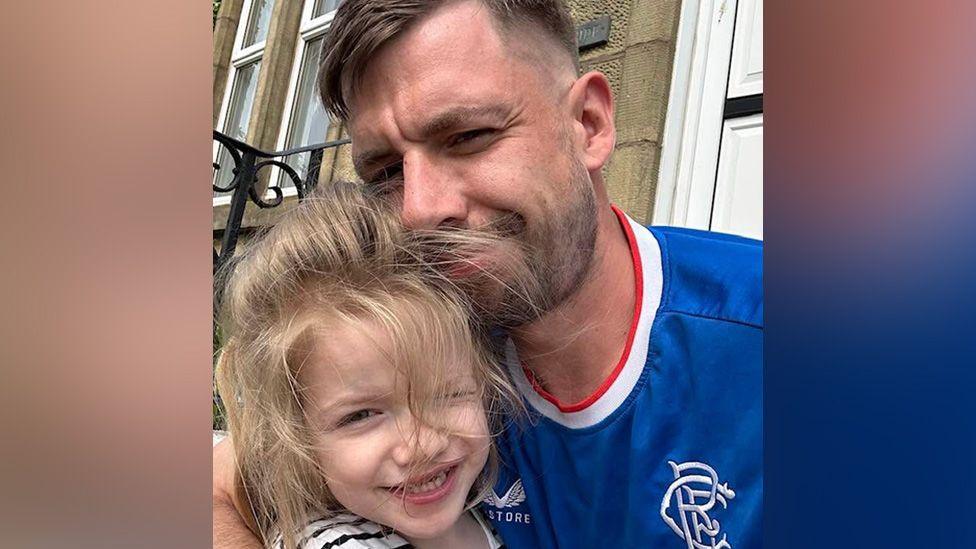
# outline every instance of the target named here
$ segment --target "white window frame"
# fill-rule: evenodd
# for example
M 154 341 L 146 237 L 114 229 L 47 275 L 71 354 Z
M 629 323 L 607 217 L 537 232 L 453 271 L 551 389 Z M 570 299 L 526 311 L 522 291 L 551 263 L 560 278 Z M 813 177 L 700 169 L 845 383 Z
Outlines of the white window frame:
M 302 12 L 298 43 L 292 65 L 284 112 L 275 150 L 280 151 L 285 149 L 295 110 L 302 65 L 309 42 L 322 36 L 330 29 L 337 10 L 333 10 L 313 19 L 312 16 L 315 0 L 305 0 Z M 276 166 L 272 166 L 269 180 L 277 182 L 282 170 Z M 282 187 L 283 196 L 297 196 L 297 190 L 294 186 Z
M 681 5 L 670 94 L 666 117 L 658 182 L 652 223 L 662 225 L 671 225 L 703 229 L 709 228 L 721 134 L 736 16 L 737 0 L 685 0 Z
M 255 43 L 245 48 L 243 44 L 250 17 L 250 13 L 254 6 L 255 0 L 247 0 L 244 4 L 238 26 L 238 30 L 235 37 L 234 48 L 235 54 L 231 57 L 249 57 L 257 53 L 263 53 L 266 43 L 266 39 Z M 287 0 L 273 0 L 271 8 L 273 12 L 274 1 L 289 1 Z
M 256 0 L 245 0 L 236 31 L 230 66 L 225 85 L 225 93 L 221 104 L 217 127 L 222 133 L 225 126 L 237 73 L 240 68 L 262 58 L 267 40 L 260 41 L 246 48 L 242 47 L 250 16 L 250 12 Z M 212 198 L 213 206 L 225 205 L 230 203 L 232 195 L 224 195 Z M 214 140 L 212 151 L 213 162 L 217 161 L 220 145 Z M 274 0 L 278 1 L 289 1 L 287 0 Z M 260 71 L 257 77 L 260 78 Z

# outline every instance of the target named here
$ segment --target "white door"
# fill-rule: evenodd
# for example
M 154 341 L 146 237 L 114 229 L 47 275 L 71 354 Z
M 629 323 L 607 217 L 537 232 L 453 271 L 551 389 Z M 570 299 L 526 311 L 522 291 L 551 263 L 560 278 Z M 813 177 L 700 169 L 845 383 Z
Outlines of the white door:
M 762 239 L 763 173 L 763 114 L 759 114 L 728 119 L 723 125 L 714 196 L 709 228 L 715 231 Z
M 763 95 L 762 0 L 687 0 L 682 6 L 657 195 L 653 223 L 683 226 L 736 234 L 761 239 L 763 209 L 762 176 Z

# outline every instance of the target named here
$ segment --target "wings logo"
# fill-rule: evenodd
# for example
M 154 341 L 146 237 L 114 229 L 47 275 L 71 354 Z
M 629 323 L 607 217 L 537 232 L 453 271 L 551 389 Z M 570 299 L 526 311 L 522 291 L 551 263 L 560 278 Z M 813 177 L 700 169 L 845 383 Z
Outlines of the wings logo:
M 675 479 L 669 487 L 661 503 L 660 514 L 665 523 L 680 537 L 684 539 L 689 549 L 733 549 L 725 534 L 721 533 L 720 522 L 710 516 L 717 503 L 726 509 L 729 501 L 735 497 L 735 492 L 725 483 L 719 484 L 717 472 L 709 465 L 699 462 L 689 462 L 678 464 L 669 460 Z M 668 510 L 676 511 L 675 515 L 669 515 Z
M 489 519 L 501 522 L 513 522 L 531 524 L 531 517 L 529 513 L 525 513 L 508 510 L 517 507 L 526 500 L 526 495 L 520 478 L 513 483 L 503 496 L 499 496 L 494 490 L 490 490 L 483 501 L 487 505 L 486 513 Z
M 517 506 L 525 500 L 525 494 L 520 478 L 508 489 L 505 495 L 500 497 L 492 489 L 484 499 L 484 502 L 495 507 L 500 509 Z

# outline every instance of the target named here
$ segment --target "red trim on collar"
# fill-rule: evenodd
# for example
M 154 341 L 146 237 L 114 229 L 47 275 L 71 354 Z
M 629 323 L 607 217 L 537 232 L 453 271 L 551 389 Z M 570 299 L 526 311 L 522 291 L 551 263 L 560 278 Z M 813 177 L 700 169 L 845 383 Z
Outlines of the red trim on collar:
M 619 375 L 628 360 L 641 312 L 643 297 L 643 282 L 641 258 L 635 236 L 628 220 L 623 212 L 615 206 L 611 205 L 612 210 L 616 215 L 628 241 L 633 263 L 635 282 L 635 304 L 631 327 L 628 333 L 623 353 L 614 369 L 594 392 L 579 402 L 572 404 L 565 404 L 541 387 L 529 369 L 523 363 L 522 370 L 536 392 L 542 397 L 557 407 L 560 412 L 567 413 L 577 412 L 585 409 L 594 403 L 607 392 Z

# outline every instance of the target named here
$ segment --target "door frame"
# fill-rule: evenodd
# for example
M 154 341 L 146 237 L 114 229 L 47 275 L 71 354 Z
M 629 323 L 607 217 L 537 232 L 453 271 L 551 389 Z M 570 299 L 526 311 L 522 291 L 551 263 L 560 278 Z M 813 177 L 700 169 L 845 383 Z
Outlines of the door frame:
M 735 25 L 737 0 L 684 0 L 681 7 L 675 46 L 675 57 L 664 131 L 652 224 L 709 229 L 713 201 Z

